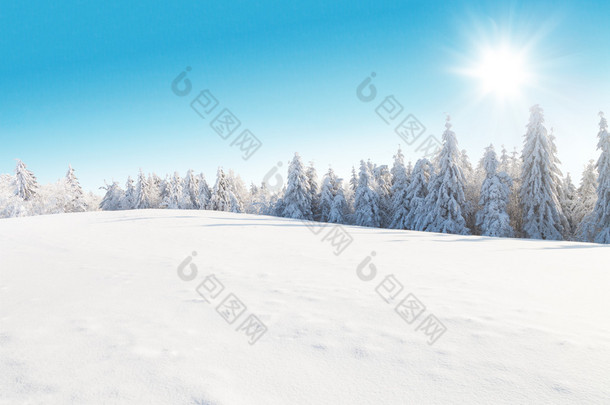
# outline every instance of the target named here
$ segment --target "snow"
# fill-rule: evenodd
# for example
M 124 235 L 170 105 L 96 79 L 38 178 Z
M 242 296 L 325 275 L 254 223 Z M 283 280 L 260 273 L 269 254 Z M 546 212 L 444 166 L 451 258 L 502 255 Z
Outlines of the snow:
M 329 225 L 316 234 L 299 220 L 211 211 L 129 210 L 0 219 L 0 404 L 44 403 L 249 404 L 457 404 L 573 403 L 597 404 L 610 403 L 610 308 L 607 297 L 610 253 L 609 246 L 570 242 L 505 239 Z M 226 287 L 219 299 L 232 292 L 248 307 L 243 316 L 230 326 L 194 289 L 211 273 Z M 395 304 L 411 292 L 427 307 L 425 313 L 409 326 L 394 310 Z M 237 327 L 249 313 L 257 316 L 269 329 L 253 346 Z M 374 290 L 390 273 L 405 287 L 394 303 L 388 305 Z M 417 326 L 428 314 L 436 315 L 448 330 L 432 345 Z M 338 256 L 327 236 L 331 229 L 347 231 L 353 240 Z M 182 281 L 176 267 L 193 252 L 198 275 L 193 281 Z M 371 281 L 361 281 L 355 270 L 368 256 L 378 275 Z

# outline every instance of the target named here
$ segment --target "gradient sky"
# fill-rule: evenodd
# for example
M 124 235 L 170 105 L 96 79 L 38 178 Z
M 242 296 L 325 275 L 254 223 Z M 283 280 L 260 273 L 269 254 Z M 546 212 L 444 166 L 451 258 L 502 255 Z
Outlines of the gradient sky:
M 85 2 L 0 1 L 0 173 L 13 172 L 16 158 L 22 159 L 44 184 L 63 176 L 71 163 L 84 188 L 98 192 L 105 179 L 124 182 L 128 174 L 135 176 L 140 169 L 162 175 L 191 168 L 203 172 L 213 183 L 217 166 L 232 168 L 248 182 L 258 182 L 279 161 L 288 161 L 297 150 L 305 161 L 314 161 L 320 175 L 330 165 L 345 178 L 360 159 L 370 158 L 378 164 L 390 164 L 401 139 L 373 111 L 386 95 L 393 95 L 427 127 L 427 134 L 441 135 L 446 113 L 450 113 L 460 146 L 476 164 L 488 143 L 521 148 L 530 105 L 539 103 L 545 110 L 548 127 L 554 127 L 563 172 L 569 171 L 577 182 L 586 160 L 599 156 L 595 148 L 600 109 L 610 113 L 610 1 L 497 2 L 429 1 L 317 1 L 286 3 L 266 1 Z M 499 47 L 503 42 L 524 53 L 533 81 L 516 100 L 500 101 L 492 95 L 480 97 L 478 81 L 459 72 L 477 62 L 483 47 Z M 220 138 L 189 106 L 190 101 L 204 88 L 209 91 L 263 142 L 262 148 L 246 162 L 230 143 Z M 377 100 L 363 104 L 356 96 L 356 87 L 372 72 L 376 72 Z M 188 97 L 178 97 L 170 91 L 171 81 L 189 65 L 193 92 Z M 406 158 L 414 161 L 420 156 L 402 143 Z

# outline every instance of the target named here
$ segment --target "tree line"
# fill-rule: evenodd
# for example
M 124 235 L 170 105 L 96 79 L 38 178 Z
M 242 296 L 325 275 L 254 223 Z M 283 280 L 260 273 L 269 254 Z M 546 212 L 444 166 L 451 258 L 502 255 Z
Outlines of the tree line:
M 498 156 L 492 144 L 487 147 L 477 165 L 473 167 L 465 150 L 460 150 L 449 116 L 446 121 L 440 152 L 433 159 L 421 158 L 413 165 L 405 162 L 399 146 L 391 167 L 361 160 L 357 172 L 354 167 L 347 182 L 330 168 L 319 181 L 314 164 L 306 166 L 297 152 L 289 164 L 286 183 L 281 190 L 275 191 L 265 182 L 247 187 L 241 178 L 230 170 L 218 169 L 214 185 L 210 187 L 204 175 L 189 170 L 183 179 L 177 172 L 162 179 L 154 173 L 146 175 L 140 170 L 135 182 L 130 176 L 123 189 L 116 180 L 104 186 L 105 194 L 99 205 L 102 210 L 146 209 L 150 208 L 201 209 L 259 214 L 307 220 L 374 227 L 458 234 L 557 240 L 576 240 L 610 244 L 610 139 L 606 118 L 600 113 L 597 149 L 601 152 L 597 162 L 591 160 L 585 167 L 579 186 L 575 186 L 569 173 L 564 177 L 561 172 L 554 135 L 545 128 L 543 109 L 536 105 L 530 108 L 530 115 L 521 155 L 514 151 L 510 155 L 504 147 Z M 64 196 L 61 203 L 66 213 L 97 208 L 87 204 L 71 167 L 63 183 Z M 14 189 L 14 197 L 26 202 L 35 198 L 37 187 L 35 178 L 22 162 L 18 162 L 15 175 L 10 182 Z M 0 213 L 4 216 L 19 216 L 19 204 L 3 204 L 0 198 Z M 8 176 L 4 175 L 4 185 L 9 184 Z
M 21 160 L 17 159 L 15 175 L 0 174 L 0 218 L 73 212 L 83 212 L 97 209 L 100 199 L 92 193 L 84 193 L 73 168 L 69 166 L 65 177 L 54 183 L 40 186 L 35 176 Z

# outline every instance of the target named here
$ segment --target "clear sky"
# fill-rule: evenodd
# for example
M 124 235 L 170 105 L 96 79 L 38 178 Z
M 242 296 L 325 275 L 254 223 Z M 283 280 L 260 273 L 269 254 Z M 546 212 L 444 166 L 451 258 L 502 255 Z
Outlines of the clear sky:
M 404 107 L 403 115 L 414 114 L 431 134 L 441 137 L 446 113 L 450 113 L 459 142 L 475 164 L 489 143 L 521 148 L 530 105 L 539 104 L 545 109 L 548 128 L 553 127 L 563 171 L 569 171 L 577 181 L 587 160 L 599 156 L 595 148 L 600 109 L 610 113 L 610 2 L 606 1 L 381 1 L 156 1 L 138 2 L 114 1 L 3 1 L 0 5 L 0 173 L 13 172 L 16 157 L 22 159 L 44 184 L 59 179 L 71 163 L 85 189 L 98 191 L 105 179 L 124 182 L 128 174 L 136 175 L 139 168 L 162 175 L 191 168 L 203 172 L 212 183 L 218 166 L 232 168 L 246 180 L 258 182 L 279 161 L 287 162 L 297 150 L 305 161 L 314 161 L 320 174 L 330 165 L 345 178 L 360 159 L 370 159 L 379 164 L 390 164 L 399 142 L 407 158 L 415 161 L 419 156 L 374 111 L 383 98 L 392 94 Z M 210 121 L 223 108 L 229 108 L 242 123 L 235 134 L 225 141 L 210 127 Z M 246 161 L 232 142 L 245 127 L 262 141 L 262 147 Z M 209 118 L 200 118 L 189 104 L 205 88 L 220 102 Z M 508 55 L 504 73 L 490 72 L 496 88 L 485 94 L 487 76 L 481 73 L 488 64 L 489 56 Z M 171 91 L 171 82 L 190 65 L 191 94 L 180 98 Z M 367 104 L 356 97 L 356 87 L 373 72 L 377 98 Z M 511 64 L 518 54 L 521 64 Z

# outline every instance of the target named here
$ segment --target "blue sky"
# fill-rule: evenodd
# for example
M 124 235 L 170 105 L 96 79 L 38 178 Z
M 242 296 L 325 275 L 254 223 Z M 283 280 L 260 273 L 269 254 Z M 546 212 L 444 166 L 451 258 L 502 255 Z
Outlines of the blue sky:
M 97 191 L 105 179 L 123 181 L 140 170 L 162 174 L 191 169 L 204 172 L 212 183 L 218 166 L 232 168 L 247 181 L 259 182 L 278 161 L 288 161 L 296 150 L 322 172 L 330 165 L 344 177 L 359 160 L 369 158 L 379 164 L 390 164 L 399 142 L 407 158 L 414 161 L 420 156 L 408 146 L 373 111 L 385 96 L 392 95 L 434 135 L 441 137 L 446 112 L 451 114 L 460 147 L 465 148 L 474 164 L 489 143 L 521 148 L 530 105 L 539 103 L 545 109 L 547 124 L 554 129 L 563 171 L 570 171 L 577 181 L 587 159 L 596 158 L 597 111 L 610 112 L 610 7 L 609 1 L 475 2 L 402 1 L 398 2 L 311 1 L 294 4 L 260 1 L 120 2 L 30 2 L 2 1 L 0 10 L 0 173 L 13 172 L 16 157 L 22 159 L 44 184 L 63 176 L 70 162 L 86 189 Z M 480 81 L 460 73 L 465 67 L 478 65 L 483 47 L 493 49 L 505 44 L 526 55 L 526 67 L 534 79 L 511 100 L 500 100 L 492 94 L 480 96 Z M 188 105 L 202 89 L 209 89 L 223 108 L 229 108 L 264 144 L 248 161 L 209 127 L 210 119 L 201 119 Z M 356 87 L 373 71 L 378 95 L 374 102 L 364 103 L 356 97 Z M 188 66 L 193 67 L 188 76 L 194 91 L 182 98 L 171 92 L 171 81 Z

